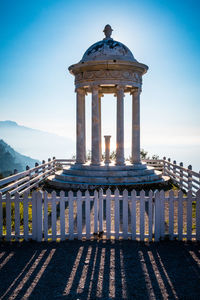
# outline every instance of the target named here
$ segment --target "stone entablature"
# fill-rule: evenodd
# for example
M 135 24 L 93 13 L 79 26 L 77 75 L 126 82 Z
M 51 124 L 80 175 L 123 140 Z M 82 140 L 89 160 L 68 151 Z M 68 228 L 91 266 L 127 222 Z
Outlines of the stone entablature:
M 109 88 L 105 91 L 108 92 L 113 93 L 113 89 L 109 89 L 110 86 L 124 85 L 125 89 L 125 92 L 129 92 L 131 87 L 141 88 L 142 84 L 142 75 L 149 69 L 146 65 L 138 63 L 139 62 L 106 61 L 102 63 L 102 61 L 95 61 L 95 64 L 90 62 L 83 63 L 79 63 L 75 65 L 69 66 L 69 72 L 75 76 L 75 84 L 76 88 L 83 87 L 89 88 L 93 85 L 99 85 L 105 88 L 105 87 Z

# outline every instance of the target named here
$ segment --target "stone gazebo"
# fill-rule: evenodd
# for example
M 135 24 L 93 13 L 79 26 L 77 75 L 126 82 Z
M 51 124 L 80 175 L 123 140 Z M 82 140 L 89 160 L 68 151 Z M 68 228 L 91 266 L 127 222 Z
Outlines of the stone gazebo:
M 77 103 L 76 128 L 76 163 L 61 171 L 56 172 L 55 177 L 50 178 L 50 184 L 61 188 L 74 187 L 81 188 L 93 186 L 124 185 L 146 184 L 159 183 L 164 181 L 160 172 L 155 170 L 151 167 L 147 167 L 145 163 L 141 162 L 140 155 L 140 96 L 142 84 L 142 75 L 147 72 L 148 67 L 136 60 L 130 50 L 123 44 L 111 38 L 112 29 L 110 25 L 106 25 L 104 30 L 105 38 L 89 47 L 80 62 L 69 67 L 69 72 L 75 76 L 75 87 Z M 105 149 L 106 155 L 105 161 L 102 161 L 101 107 L 101 97 L 105 94 L 114 94 L 116 97 L 117 113 L 116 132 L 116 161 L 109 162 L 109 154 L 110 136 L 105 136 L 106 145 Z M 132 153 L 132 157 L 130 162 L 125 162 L 124 155 L 124 93 L 129 93 L 132 97 L 132 141 L 131 145 Z M 85 97 L 90 92 L 92 96 L 92 102 L 91 106 L 92 112 L 92 122 L 91 161 L 86 161 L 86 142 L 85 113 Z

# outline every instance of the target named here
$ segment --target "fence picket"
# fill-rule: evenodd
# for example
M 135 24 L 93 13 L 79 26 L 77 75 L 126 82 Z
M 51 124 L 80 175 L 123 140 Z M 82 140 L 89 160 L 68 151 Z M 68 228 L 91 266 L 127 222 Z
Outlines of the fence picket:
M 183 232 L 183 192 L 181 191 L 179 191 L 178 196 L 178 240 L 182 241 L 180 240 L 182 240 Z
M 189 240 L 190 241 L 192 237 L 192 191 L 189 191 L 187 194 L 187 240 Z
M 56 193 L 54 190 L 51 195 L 52 195 L 52 210 L 51 215 L 52 235 L 52 241 L 56 241 L 57 225 L 57 219 L 56 204 Z
M 36 240 L 37 238 L 37 192 L 35 191 L 33 191 L 32 196 L 32 236 L 33 240 Z
M 114 210 L 114 214 L 115 230 L 115 239 L 118 239 L 119 237 L 119 219 L 120 221 L 119 214 L 119 191 L 117 188 L 114 193 L 115 197 L 115 201 L 114 203 L 115 207 Z
M 102 233 L 103 231 L 103 191 L 104 190 L 100 189 L 99 194 L 99 232 Z
M 29 229 L 28 224 L 28 193 L 24 193 L 23 200 L 23 217 L 24 223 L 23 221 L 24 233 L 24 238 L 27 242 L 28 238 Z
M 199 241 L 200 241 L 200 191 L 199 189 L 196 195 L 196 240 Z
M 74 238 L 74 210 L 73 206 L 74 202 L 73 193 L 72 191 L 69 191 L 68 195 L 69 207 L 69 240 L 73 240 Z
M 174 236 L 174 194 L 172 190 L 169 193 L 169 238 L 172 240 Z
M 131 195 L 131 224 L 132 236 L 132 240 L 136 240 L 136 191 L 134 190 L 132 190 Z
M 144 218 L 145 204 L 145 192 L 143 189 L 140 193 L 140 241 L 144 241 L 144 234 L 145 222 Z
M 94 234 L 97 234 L 98 230 L 98 193 L 95 189 L 94 196 Z
M 37 199 L 36 197 L 37 201 L 37 241 L 40 242 L 42 241 L 42 235 L 43 231 L 42 222 L 42 193 L 43 192 L 39 191 L 37 193 Z
M 125 190 L 123 192 L 123 237 L 124 239 L 128 239 L 128 192 L 129 191 Z
M 160 216 L 159 218 L 160 214 L 160 193 L 158 192 L 156 192 L 155 197 L 155 241 L 159 241 L 160 235 Z
M 85 194 L 86 198 L 86 239 L 90 239 L 90 195 L 88 189 Z
M 20 237 L 20 206 L 19 208 L 20 202 L 20 198 L 18 197 L 20 197 L 18 192 L 16 192 L 14 196 L 14 200 L 15 210 L 14 209 L 15 215 L 15 235 L 16 239 L 19 239 Z
M 149 241 L 152 241 L 152 228 L 153 224 L 152 220 L 153 222 L 152 215 L 152 201 L 153 193 L 151 189 L 149 193 L 148 204 L 148 223 L 149 227 L 148 225 L 149 237 Z
M 107 189 L 106 194 L 106 238 L 109 239 L 110 237 L 111 221 L 111 214 L 110 216 L 111 210 L 110 206 L 111 204 L 111 197 L 110 199 L 111 194 L 111 190 L 109 189 Z
M 11 196 L 9 192 L 7 193 L 6 194 L 6 240 L 10 241 L 11 237 Z
M 60 229 L 61 239 L 62 241 L 65 240 L 65 203 L 64 199 L 65 195 L 64 191 L 61 191 L 60 194 Z
M 47 241 L 48 239 L 48 194 L 45 190 L 44 195 L 44 218 L 43 222 L 44 232 L 44 240 Z
M 77 193 L 77 223 L 78 239 L 81 240 L 82 238 L 82 194 L 80 190 Z
M 165 193 L 162 189 L 160 192 L 160 237 L 163 238 L 164 238 L 165 232 Z

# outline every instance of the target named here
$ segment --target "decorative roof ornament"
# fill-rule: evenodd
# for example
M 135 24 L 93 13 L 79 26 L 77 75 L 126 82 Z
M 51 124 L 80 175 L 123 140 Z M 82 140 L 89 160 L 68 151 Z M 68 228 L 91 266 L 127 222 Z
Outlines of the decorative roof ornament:
M 104 40 L 111 39 L 112 39 L 111 36 L 113 30 L 109 24 L 107 24 L 104 29 L 103 31 L 105 35 L 105 36 Z

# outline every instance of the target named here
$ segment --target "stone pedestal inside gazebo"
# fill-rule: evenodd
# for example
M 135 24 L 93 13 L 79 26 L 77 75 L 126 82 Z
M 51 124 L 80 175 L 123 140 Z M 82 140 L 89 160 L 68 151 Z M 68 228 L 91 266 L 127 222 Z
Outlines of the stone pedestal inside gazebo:
M 142 76 L 147 72 L 148 68 L 146 65 L 137 62 L 130 50 L 123 44 L 111 38 L 112 28 L 108 25 L 104 28 L 105 38 L 91 46 L 84 54 L 82 60 L 78 63 L 69 67 L 69 72 L 75 76 L 76 106 L 77 104 L 76 123 L 76 163 L 73 165 L 61 171 L 56 172 L 55 176 L 51 176 L 48 180 L 50 185 L 59 188 L 67 188 L 71 186 L 79 188 L 94 186 L 105 186 L 132 185 L 160 183 L 166 180 L 159 171 L 155 171 L 152 167 L 147 167 L 140 159 L 140 97 L 142 85 Z M 109 162 L 107 151 L 106 162 L 102 162 L 102 146 L 101 113 L 101 97 L 105 94 L 113 94 L 116 98 L 117 117 L 116 128 L 116 158 L 115 162 Z M 130 162 L 125 162 L 124 155 L 124 97 L 125 93 L 129 93 L 132 98 L 132 141 L 131 143 L 132 157 Z M 91 92 L 92 129 L 91 148 L 91 161 L 86 161 L 86 139 L 85 116 L 85 96 Z

